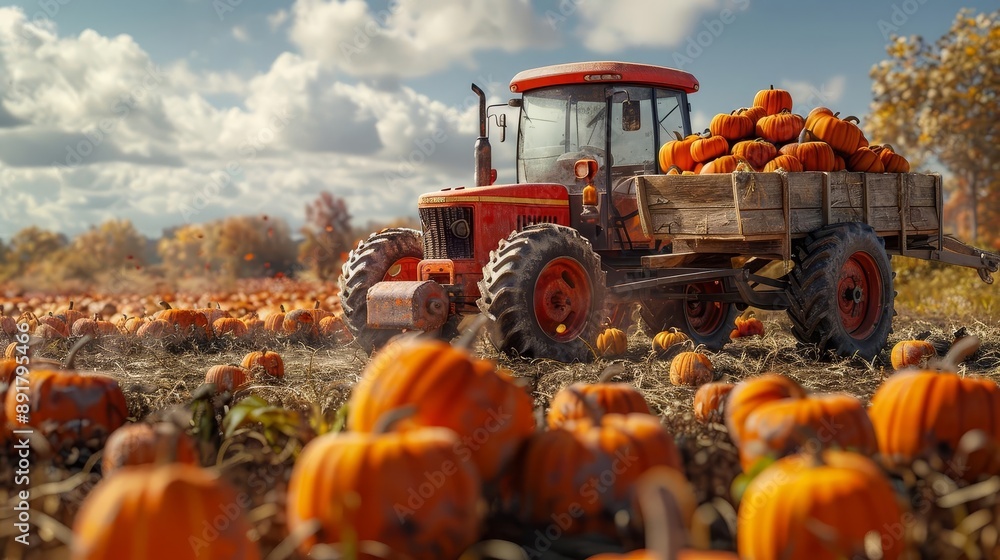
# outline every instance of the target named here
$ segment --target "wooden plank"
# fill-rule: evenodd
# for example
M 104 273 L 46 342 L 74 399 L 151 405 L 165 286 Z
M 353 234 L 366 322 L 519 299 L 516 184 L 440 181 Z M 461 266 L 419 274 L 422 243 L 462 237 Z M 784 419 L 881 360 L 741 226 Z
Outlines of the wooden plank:
M 683 266 L 693 261 L 700 254 L 695 252 L 678 253 L 655 255 L 645 256 L 641 257 L 641 263 L 644 268 L 673 268 Z
M 897 234 L 902 229 L 900 212 L 897 208 L 878 207 L 869 209 L 869 217 L 867 221 L 877 232 Z M 910 207 L 910 220 L 907 225 L 907 230 L 911 233 L 936 231 L 938 227 L 938 212 L 933 208 L 920 208 Z M 832 223 L 849 222 L 865 222 L 864 218 L 854 209 L 832 209 L 831 214 Z
M 639 213 L 640 222 L 640 226 L 645 237 L 653 238 L 652 227 L 652 220 L 648 195 L 649 182 L 646 176 L 639 176 L 634 179 L 636 183 L 637 209 Z
M 666 212 L 658 212 L 651 207 L 650 235 L 655 238 L 659 236 L 668 236 L 685 234 L 690 235 L 739 235 L 739 226 L 736 219 L 736 208 L 723 209 L 715 208 L 691 208 Z
M 752 255 L 756 256 L 767 255 L 780 257 L 782 248 L 782 241 L 778 239 L 754 241 L 702 239 L 690 239 L 688 240 L 678 240 L 674 242 L 675 250 L 679 247 L 686 251 L 697 253 L 707 253 Z
M 792 208 L 822 208 L 823 204 L 823 190 L 826 179 L 826 174 L 818 172 L 800 172 L 786 174 L 788 185 L 788 193 L 790 202 Z
M 693 207 L 708 208 L 720 207 L 725 209 L 734 207 L 732 179 L 730 174 L 684 175 L 653 175 L 641 176 L 647 187 L 647 200 L 652 205 L 656 205 L 660 208 L 689 208 Z
M 825 223 L 821 209 L 792 209 L 790 213 L 790 233 L 795 234 L 806 234 L 823 227 Z

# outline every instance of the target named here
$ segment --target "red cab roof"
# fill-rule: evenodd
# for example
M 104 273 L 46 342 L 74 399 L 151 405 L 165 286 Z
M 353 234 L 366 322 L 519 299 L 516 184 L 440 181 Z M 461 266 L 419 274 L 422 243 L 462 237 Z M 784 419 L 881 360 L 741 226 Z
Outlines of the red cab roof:
M 677 69 L 645 64 L 610 61 L 597 61 L 560 64 L 522 71 L 510 81 L 510 91 L 514 93 L 522 93 L 535 89 L 549 86 L 580 83 L 607 83 L 624 82 L 678 89 L 691 93 L 698 91 L 700 82 L 691 74 Z

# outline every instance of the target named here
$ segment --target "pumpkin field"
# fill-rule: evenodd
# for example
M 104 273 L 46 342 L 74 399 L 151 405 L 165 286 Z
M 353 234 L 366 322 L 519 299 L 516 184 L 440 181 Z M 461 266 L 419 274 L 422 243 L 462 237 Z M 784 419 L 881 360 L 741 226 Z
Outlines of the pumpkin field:
M 0 471 L 4 499 L 3 546 L 5 558 L 152 558 L 179 546 L 194 558 L 302 558 L 313 547 L 313 558 L 480 558 L 583 558 L 648 546 L 668 527 L 674 547 L 736 551 L 739 534 L 756 535 L 757 547 L 776 523 L 788 522 L 799 547 L 855 546 L 853 558 L 989 558 L 1000 553 L 997 436 L 1000 327 L 994 322 L 899 315 L 889 344 L 910 340 L 912 363 L 927 364 L 923 351 L 941 357 L 957 338 L 965 354 L 930 363 L 954 373 L 931 373 L 925 388 L 906 381 L 902 399 L 867 408 L 880 387 L 890 401 L 890 381 L 916 374 L 894 373 L 893 362 L 903 358 L 887 349 L 873 361 L 836 358 L 796 344 L 784 314 L 763 312 L 722 350 L 683 364 L 690 347 L 672 346 L 668 331 L 652 339 L 634 325 L 625 328 L 624 349 L 598 343 L 592 363 L 514 360 L 498 354 L 470 321 L 453 345 L 404 339 L 368 358 L 339 323 L 336 290 L 287 280 L 250 283 L 231 293 L 118 297 L 44 297 L 13 302 L 21 317 L 4 314 L 2 335 L 8 356 L 24 355 L 17 334 L 30 330 L 31 459 L 19 462 L 19 435 L 7 433 Z M 7 420 L 13 426 L 17 397 L 16 366 L 5 360 Z M 790 507 L 814 507 L 814 521 L 779 518 L 782 500 Z M 903 453 L 910 440 L 931 442 Z M 391 547 L 364 543 L 375 534 Z M 30 535 L 28 548 L 14 541 L 22 533 Z M 66 335 L 61 318 L 77 318 Z M 31 528 L 17 529 L 22 514 Z M 838 448 L 858 450 L 876 462 Z M 775 456 L 791 457 L 768 468 Z M 45 372 L 69 367 L 75 374 Z M 844 515 L 830 516 L 831 502 Z M 456 432 L 421 425 L 453 426 Z

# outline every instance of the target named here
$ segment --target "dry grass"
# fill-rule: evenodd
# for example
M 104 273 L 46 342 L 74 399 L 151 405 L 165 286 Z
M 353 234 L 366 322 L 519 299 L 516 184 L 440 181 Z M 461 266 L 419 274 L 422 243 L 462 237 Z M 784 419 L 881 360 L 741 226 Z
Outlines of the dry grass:
M 131 413 L 137 420 L 187 402 L 211 365 L 238 362 L 247 351 L 266 347 L 278 350 L 286 361 L 286 376 L 283 380 L 259 379 L 233 397 L 256 394 L 277 405 L 306 412 L 315 406 L 329 414 L 345 403 L 368 357 L 354 345 L 315 348 L 305 344 L 265 339 L 219 343 L 210 347 L 172 348 L 111 339 L 95 343 L 79 356 L 76 369 L 104 371 L 118 379 L 125 390 Z M 723 426 L 695 423 L 691 410 L 694 389 L 669 384 L 668 362 L 653 357 L 648 337 L 631 331 L 629 355 L 612 361 L 624 368 L 617 379 L 633 383 L 644 392 L 651 406 L 678 440 L 689 477 L 710 514 L 707 524 L 715 547 L 733 548 L 735 506 L 730 495 L 730 485 L 740 471 L 736 452 Z M 711 355 L 719 379 L 738 381 L 769 370 L 789 375 L 812 391 L 845 391 L 867 401 L 888 372 L 888 349 L 871 364 L 857 359 L 819 359 L 811 349 L 797 347 L 783 314 L 760 312 L 767 329 L 766 337 L 740 340 Z M 916 516 L 906 528 L 916 557 L 941 558 L 959 557 L 963 546 L 967 557 L 974 558 L 978 549 L 996 555 L 997 526 L 1000 520 L 997 492 L 976 495 L 962 504 L 960 492 L 975 494 L 978 488 L 962 490 L 922 465 L 912 475 L 896 480 L 900 490 L 909 496 Z M 293 444 L 277 450 L 265 444 L 257 431 L 245 430 L 218 446 L 205 462 L 218 466 L 228 480 L 251 493 L 253 504 L 250 514 L 266 554 L 284 538 L 284 493 L 293 460 Z M 33 464 L 35 495 L 50 494 L 32 506 L 54 520 L 36 533 L 45 541 L 27 550 L 12 542 L 10 513 L 0 513 L 0 549 L 7 558 L 65 558 L 64 540 L 68 537 L 62 525 L 70 525 L 80 502 L 100 478 L 93 466 L 98 455 L 76 452 Z M 952 340 L 954 331 L 963 326 L 984 340 L 981 351 L 962 367 L 967 371 L 1000 381 L 1000 324 L 911 318 L 901 313 L 889 344 L 929 330 L 931 340 L 944 347 Z M 539 408 L 544 409 L 557 390 L 574 381 L 593 381 L 610 362 L 569 365 L 544 360 L 529 362 L 504 359 L 480 339 L 476 349 L 526 380 Z M 8 501 L 13 477 L 8 458 L 0 459 L 0 500 Z M 39 356 L 61 359 L 66 352 L 66 343 L 38 348 Z M 563 544 L 571 550 L 572 539 Z

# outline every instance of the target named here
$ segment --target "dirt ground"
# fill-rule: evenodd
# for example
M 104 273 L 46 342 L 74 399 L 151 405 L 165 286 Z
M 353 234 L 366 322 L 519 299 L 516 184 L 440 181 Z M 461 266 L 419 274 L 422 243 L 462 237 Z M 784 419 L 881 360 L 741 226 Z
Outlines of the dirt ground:
M 283 354 L 286 372 L 284 379 L 258 379 L 236 394 L 232 402 L 254 393 L 274 405 L 306 412 L 315 407 L 331 418 L 346 401 L 369 358 L 354 344 L 315 347 L 304 343 L 270 339 L 224 342 L 205 348 L 174 349 L 119 339 L 96 340 L 78 356 L 77 370 L 105 372 L 118 380 L 125 391 L 131 415 L 137 420 L 189 402 L 211 365 L 237 363 L 247 351 L 267 347 Z M 736 452 L 722 424 L 697 424 L 692 415 L 693 388 L 672 386 L 668 379 L 669 362 L 654 358 L 648 336 L 631 329 L 628 354 L 624 358 L 570 365 L 544 360 L 528 362 L 500 357 L 482 337 L 476 347 L 479 354 L 493 359 L 525 380 L 541 412 L 559 389 L 574 381 L 593 381 L 612 361 L 624 370 L 615 380 L 636 384 L 675 437 L 684 457 L 687 473 L 706 512 L 705 525 L 714 548 L 734 548 L 735 509 L 729 487 L 740 472 Z M 711 355 L 718 379 L 736 382 L 765 371 L 787 374 L 813 392 L 847 392 L 867 402 L 883 379 L 891 373 L 887 351 L 896 341 L 929 332 L 929 339 L 944 351 L 962 326 L 983 340 L 981 350 L 962 366 L 965 373 L 989 377 L 1000 382 L 1000 325 L 898 315 L 888 348 L 871 364 L 862 360 L 819 357 L 813 349 L 797 346 L 784 314 L 759 312 L 767 330 L 765 336 L 738 340 Z M 33 508 L 45 514 L 34 545 L 27 550 L 12 541 L 12 510 L 0 511 L 0 554 L 7 558 L 65 558 L 69 528 L 80 502 L 101 478 L 95 466 L 98 456 L 84 449 L 40 459 L 33 467 Z M 283 493 L 292 462 L 288 449 L 278 452 L 259 442 L 247 430 L 220 444 L 204 462 L 218 467 L 233 484 L 255 489 L 250 514 L 260 536 L 263 551 L 273 559 L 297 557 L 280 544 L 284 537 Z M 964 515 L 956 518 L 954 508 L 925 507 L 911 528 L 914 557 L 987 557 L 997 554 L 996 541 L 1000 507 L 995 494 L 964 504 Z M 545 558 L 578 558 L 608 548 L 602 540 L 561 539 L 545 553 Z M 924 477 L 896 482 L 918 506 L 930 491 L 937 498 L 958 488 L 934 486 Z M 7 500 L 13 475 L 9 458 L 0 462 L 0 499 Z M 62 360 L 69 343 L 62 342 L 39 348 L 37 356 Z M 980 511 L 973 529 L 961 526 L 963 520 Z M 499 529 L 492 532 L 516 540 L 517 534 Z

